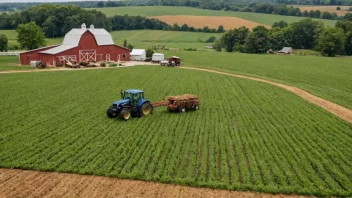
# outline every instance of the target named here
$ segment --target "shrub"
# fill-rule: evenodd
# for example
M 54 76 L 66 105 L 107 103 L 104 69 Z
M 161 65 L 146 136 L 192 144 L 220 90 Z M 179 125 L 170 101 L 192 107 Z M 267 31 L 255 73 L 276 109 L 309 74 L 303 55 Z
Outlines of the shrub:
M 206 41 L 207 43 L 211 43 L 215 41 L 216 37 L 213 36 L 209 37 Z
M 105 62 L 101 62 L 100 66 L 102 67 L 106 67 L 106 63 Z
M 116 67 L 118 65 L 116 63 L 113 63 L 109 65 L 112 66 Z
M 186 49 L 185 47 L 184 51 L 197 51 L 197 49 L 195 48 L 190 48 Z

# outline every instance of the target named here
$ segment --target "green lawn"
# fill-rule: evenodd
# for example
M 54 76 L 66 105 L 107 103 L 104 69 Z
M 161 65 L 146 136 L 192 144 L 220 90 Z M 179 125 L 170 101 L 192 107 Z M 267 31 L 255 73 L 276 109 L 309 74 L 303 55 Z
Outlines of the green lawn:
M 309 56 L 288 56 L 266 55 L 257 55 L 233 53 L 186 52 L 165 52 L 169 55 L 175 55 L 180 56 L 183 60 L 183 66 L 189 66 L 214 69 L 229 72 L 255 76 L 280 82 L 287 84 L 296 86 L 316 95 L 346 107 L 352 109 L 352 66 L 350 58 L 332 58 Z
M 275 86 L 243 79 L 205 72 L 153 66 L 142 66 L 138 67 L 99 70 L 48 72 L 13 74 L 0 74 L 0 163 L 0 167 L 19 168 L 101 175 L 115 177 L 147 180 L 196 186 L 234 190 L 249 190 L 262 192 L 344 196 L 352 194 L 352 146 L 352 125 L 291 93 Z M 133 118 L 127 122 L 116 119 L 108 119 L 105 113 L 106 108 L 119 98 L 119 89 L 137 88 L 145 90 L 145 96 L 153 102 L 163 100 L 165 96 L 189 93 L 198 95 L 201 102 L 200 110 L 180 114 L 167 112 L 165 107 L 156 109 L 153 114 L 142 118 Z
M 182 7 L 155 6 L 154 6 L 143 6 L 139 7 L 122 7 L 100 8 L 93 8 L 100 11 L 106 14 L 107 16 L 122 15 L 128 14 L 129 15 L 150 16 L 173 15 L 183 15 L 206 16 L 232 16 L 237 17 L 256 22 L 261 24 L 270 25 L 270 26 L 275 22 L 283 20 L 289 23 L 296 22 L 305 18 L 303 17 L 285 16 L 277 15 L 256 13 L 244 12 L 220 11 L 200 9 L 196 8 Z M 319 20 L 323 21 L 327 25 L 334 26 L 336 21 L 332 20 L 314 19 L 312 20 Z

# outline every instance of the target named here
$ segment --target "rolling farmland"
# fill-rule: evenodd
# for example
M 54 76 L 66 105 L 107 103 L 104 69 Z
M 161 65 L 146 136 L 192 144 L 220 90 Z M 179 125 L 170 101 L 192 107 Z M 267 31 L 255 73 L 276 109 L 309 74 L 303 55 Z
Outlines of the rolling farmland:
M 31 69 L 31 67 L 29 66 L 20 66 L 16 65 L 19 63 L 19 57 L 17 56 L 0 56 L 0 71 L 9 70 L 18 70 Z
M 311 10 L 318 10 L 322 12 L 327 11 L 332 13 L 333 12 L 340 16 L 344 16 L 347 13 L 352 13 L 352 12 L 348 11 L 351 6 L 293 6 L 300 8 L 301 11 L 305 11 L 305 10 L 309 12 Z M 337 10 L 337 7 L 340 7 L 341 9 L 342 10 Z
M 172 15 L 168 15 L 164 16 L 154 16 L 149 18 L 155 18 L 165 22 L 169 24 L 169 25 L 178 24 L 183 25 L 181 24 L 186 24 L 189 26 L 197 28 L 202 28 L 206 26 L 217 29 L 220 25 L 223 25 L 224 29 L 227 30 L 238 28 L 245 26 L 250 29 L 252 29 L 259 25 L 263 25 L 254 22 L 236 17 L 231 17 L 209 16 L 200 16 L 178 15 L 174 16 Z M 272 26 L 264 25 L 265 27 L 270 29 L 271 27 Z
M 326 58 L 310 56 L 287 56 L 265 55 L 257 55 L 234 53 L 218 53 L 196 52 L 167 52 L 166 55 L 176 55 L 183 58 L 183 65 L 195 67 L 213 69 L 233 73 L 248 75 L 296 86 L 318 96 L 348 108 L 352 110 L 352 77 L 352 73 L 350 59 L 346 58 Z
M 163 6 L 143 6 L 139 7 L 122 7 L 100 8 L 93 8 L 106 14 L 107 16 L 122 15 L 128 14 L 129 15 L 136 15 L 149 17 L 154 16 L 177 15 L 207 16 L 231 16 L 240 18 L 258 23 L 267 25 L 271 26 L 275 22 L 279 22 L 277 21 L 283 20 L 289 23 L 296 22 L 305 18 L 303 17 L 286 16 L 278 15 L 267 14 L 244 12 L 218 11 L 193 8 L 185 7 L 177 7 L 171 6 L 173 7 Z M 323 21 L 327 25 L 334 26 L 336 21 L 335 20 L 313 19 L 314 20 L 319 20 Z
M 287 193 L 342 196 L 351 194 L 352 164 L 352 149 L 349 144 L 352 140 L 352 125 L 288 92 L 274 86 L 242 79 L 203 72 L 160 67 L 156 66 L 69 72 L 45 72 L 26 74 L 1 74 L 0 83 L 0 102 L 2 126 L 0 124 L 0 166 L 109 176 L 123 178 L 138 179 L 233 190 L 250 190 L 274 193 Z M 181 114 L 171 114 L 162 109 L 156 109 L 153 115 L 125 122 L 105 118 L 105 110 L 112 101 L 118 99 L 120 89 L 136 88 L 144 89 L 146 97 L 153 101 L 161 100 L 167 95 L 190 93 L 199 95 L 202 105 L 200 111 Z
M 115 43 L 119 45 L 123 45 L 124 38 L 126 40 L 137 48 L 150 48 L 154 45 L 162 45 L 166 46 L 170 48 L 176 48 L 180 49 L 189 48 L 205 49 L 206 44 L 205 42 L 209 37 L 213 36 L 218 38 L 223 34 L 217 33 L 188 32 L 171 31 L 153 30 L 128 30 L 124 31 L 112 31 L 111 34 Z M 17 33 L 13 30 L 7 30 L 6 33 L 12 41 L 8 45 L 18 45 L 16 38 Z M 47 38 L 46 40 L 48 46 L 62 43 L 63 38 L 54 38 L 56 39 Z

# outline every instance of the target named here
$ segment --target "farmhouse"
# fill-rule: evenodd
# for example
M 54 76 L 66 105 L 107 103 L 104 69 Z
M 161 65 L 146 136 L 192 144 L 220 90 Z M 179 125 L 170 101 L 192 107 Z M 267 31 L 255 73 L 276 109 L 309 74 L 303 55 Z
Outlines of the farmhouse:
M 23 65 L 29 65 L 31 61 L 38 60 L 44 63 L 49 66 L 64 65 L 67 61 L 74 62 L 84 62 L 97 61 L 95 62 L 104 61 L 129 61 L 130 59 L 129 54 L 131 50 L 117 45 L 113 42 L 112 38 L 109 32 L 104 29 L 95 29 L 92 24 L 88 30 L 85 24 L 82 24 L 81 29 L 77 28 L 73 29 L 65 35 L 64 41 L 61 45 L 51 46 L 28 51 L 20 54 L 20 63 Z
M 131 60 L 138 61 L 144 61 L 146 58 L 146 53 L 145 49 L 133 49 L 131 53 L 130 52 L 130 56 Z

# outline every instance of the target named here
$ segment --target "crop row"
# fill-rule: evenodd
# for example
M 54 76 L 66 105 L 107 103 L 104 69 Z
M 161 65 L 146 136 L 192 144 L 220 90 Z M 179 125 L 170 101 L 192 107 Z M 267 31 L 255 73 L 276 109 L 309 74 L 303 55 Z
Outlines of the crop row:
M 286 193 L 342 196 L 351 194 L 352 184 L 352 148 L 349 143 L 352 139 L 352 125 L 338 118 L 290 93 L 270 85 L 216 74 L 160 67 L 136 67 L 128 68 L 89 71 L 36 73 L 3 75 L 0 79 L 0 118 L 0 166 L 110 176 L 115 177 L 156 181 L 214 188 L 250 190 L 274 193 Z M 187 93 L 199 95 L 201 103 L 200 111 L 190 111 L 183 114 L 169 113 L 163 108 L 156 108 L 152 115 L 142 118 L 135 118 L 125 122 L 115 119 L 108 119 L 105 114 L 106 108 L 115 100 L 119 99 L 119 90 L 131 88 L 143 89 L 147 98 L 154 102 L 161 100 L 166 96 Z

